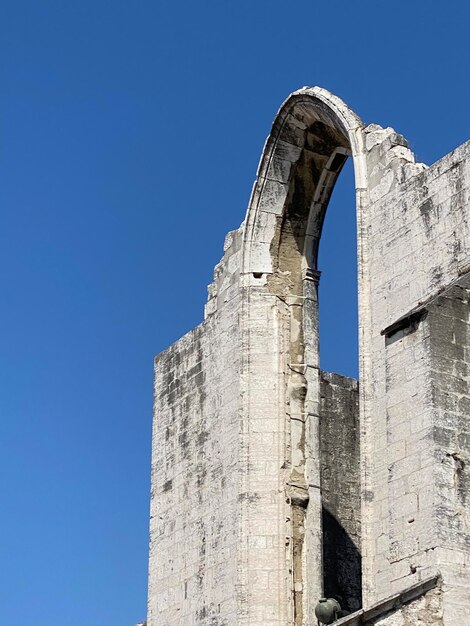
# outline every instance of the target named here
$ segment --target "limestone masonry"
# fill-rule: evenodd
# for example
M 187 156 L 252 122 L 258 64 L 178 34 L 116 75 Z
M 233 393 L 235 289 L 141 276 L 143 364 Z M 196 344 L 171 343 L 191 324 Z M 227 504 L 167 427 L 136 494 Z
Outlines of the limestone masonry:
M 317 626 L 315 608 L 321 597 L 336 598 L 342 608 L 335 625 L 470 626 L 470 258 L 470 143 L 464 144 L 430 167 L 416 163 L 405 139 L 390 128 L 364 124 L 340 99 L 321 88 L 303 88 L 289 96 L 277 114 L 263 152 L 246 217 L 239 229 L 226 235 L 223 260 L 216 266 L 205 311 L 205 321 L 156 358 L 147 626 Z M 359 297 L 360 382 L 320 370 L 318 344 L 317 255 L 323 220 L 335 182 L 348 156 L 353 160 L 356 185 Z

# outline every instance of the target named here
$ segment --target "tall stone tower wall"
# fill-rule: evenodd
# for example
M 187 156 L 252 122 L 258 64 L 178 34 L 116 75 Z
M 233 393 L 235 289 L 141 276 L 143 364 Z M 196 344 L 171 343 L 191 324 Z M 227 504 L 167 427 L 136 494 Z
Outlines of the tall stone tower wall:
M 429 168 L 416 162 L 404 139 L 393 130 L 365 124 L 339 99 L 320 88 L 305 88 L 291 95 L 279 110 L 263 152 L 247 214 L 239 230 L 227 236 L 224 257 L 215 270 L 204 323 L 156 358 L 148 626 L 185 624 L 220 626 L 314 626 L 316 603 L 325 591 L 341 600 L 344 615 L 337 624 L 427 625 L 470 623 L 468 510 L 470 445 L 468 409 L 470 227 L 469 222 L 470 143 L 464 145 Z M 347 157 L 352 157 L 355 168 L 358 253 L 360 384 L 319 370 L 317 254 L 325 212 L 336 180 Z
M 239 540 L 240 472 L 240 418 L 239 414 L 241 349 L 239 323 L 240 297 L 238 283 L 240 233 L 233 233 L 226 238 L 227 257 L 214 273 L 221 283 L 219 308 L 200 325 L 155 359 L 155 414 L 153 434 L 149 580 L 148 624 L 194 624 L 217 623 L 221 614 L 230 623 L 236 623 Z
M 370 385 L 370 415 L 365 416 L 363 451 L 365 475 L 363 507 L 364 531 L 363 551 L 365 598 L 378 600 L 389 591 L 400 591 L 415 580 L 439 571 L 444 581 L 445 623 L 469 617 L 470 603 L 467 566 L 469 530 L 467 515 L 448 490 L 459 457 L 468 458 L 470 451 L 465 435 L 469 421 L 458 413 L 469 397 L 465 356 L 470 346 L 465 332 L 468 308 L 465 286 L 468 281 L 470 248 L 469 229 L 470 147 L 468 142 L 426 170 L 402 182 L 372 204 L 370 214 L 371 326 L 371 361 L 366 375 Z M 458 491 L 469 489 L 462 472 Z M 454 433 L 454 438 L 442 436 L 442 426 Z

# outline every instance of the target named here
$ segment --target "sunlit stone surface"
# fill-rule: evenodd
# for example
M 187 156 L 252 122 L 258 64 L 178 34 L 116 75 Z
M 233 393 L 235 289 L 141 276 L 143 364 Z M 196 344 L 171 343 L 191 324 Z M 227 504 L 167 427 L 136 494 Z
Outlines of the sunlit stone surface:
M 320 88 L 304 88 L 288 97 L 276 117 L 261 159 L 246 217 L 239 229 L 226 237 L 223 258 L 214 271 L 204 322 L 156 358 L 150 544 L 148 626 L 315 626 L 314 607 L 324 594 L 339 600 L 344 614 L 336 624 L 373 624 L 391 626 L 470 624 L 470 396 L 467 388 L 470 374 L 469 276 L 470 268 L 470 144 L 466 143 L 430 167 L 415 162 L 404 138 L 391 129 L 365 124 L 339 99 Z M 358 253 L 360 382 L 319 370 L 317 253 L 325 211 L 338 174 L 347 157 L 352 157 L 355 168 Z

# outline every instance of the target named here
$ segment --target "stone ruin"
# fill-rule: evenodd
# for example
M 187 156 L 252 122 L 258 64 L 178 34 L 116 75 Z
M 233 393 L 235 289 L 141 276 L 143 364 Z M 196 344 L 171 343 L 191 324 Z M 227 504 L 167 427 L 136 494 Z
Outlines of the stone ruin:
M 335 598 L 342 607 L 335 625 L 409 626 L 470 625 L 470 314 L 470 141 L 429 167 L 416 162 L 405 139 L 390 128 L 364 124 L 340 99 L 323 89 L 306 87 L 289 95 L 277 115 L 264 148 L 246 217 L 239 229 L 226 235 L 223 258 L 215 269 L 203 322 L 156 358 L 150 537 L 148 626 L 316 626 L 315 609 L 321 597 Z M 317 250 L 326 209 L 338 175 L 349 156 L 355 171 L 358 257 L 359 339 L 359 381 L 319 370 Z

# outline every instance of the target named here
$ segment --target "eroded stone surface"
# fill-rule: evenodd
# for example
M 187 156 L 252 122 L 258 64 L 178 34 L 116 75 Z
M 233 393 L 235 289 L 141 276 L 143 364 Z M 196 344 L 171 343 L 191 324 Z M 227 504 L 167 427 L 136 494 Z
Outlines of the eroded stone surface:
M 323 583 L 325 596 L 337 598 L 343 609 L 349 613 L 356 611 L 361 608 L 361 551 L 360 444 L 359 403 L 357 380 L 321 371 L 320 384 L 321 401 L 320 412 L 320 439 L 323 545 Z
M 321 88 L 304 88 L 291 95 L 278 112 L 264 150 L 246 217 L 239 229 L 227 235 L 222 261 L 215 267 L 203 323 L 156 358 L 148 625 L 273 626 L 313 626 L 315 604 L 324 591 L 325 555 L 332 555 L 332 545 L 324 547 L 323 509 L 333 509 L 353 547 L 361 554 L 363 607 L 367 609 L 394 593 L 399 594 L 441 572 L 440 586 L 373 618 L 381 626 L 470 624 L 470 542 L 468 512 L 470 452 L 468 379 L 470 344 L 468 305 L 470 261 L 469 193 L 470 187 L 470 143 L 465 144 L 430 167 L 417 163 L 404 138 L 392 129 L 364 123 L 341 101 Z M 319 371 L 317 254 L 325 211 L 337 177 L 347 156 L 351 156 L 355 167 L 358 241 L 360 384 L 343 382 Z M 342 430 L 337 446 L 346 459 L 335 459 L 334 424 Z M 353 552 L 339 549 L 334 558 L 353 559 Z M 350 596 L 344 604 L 350 610 L 356 608 Z M 337 466 L 350 477 L 330 471 Z

